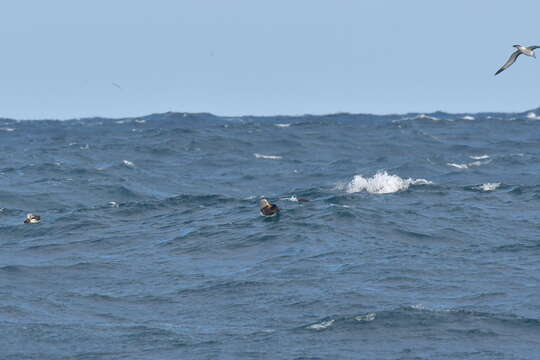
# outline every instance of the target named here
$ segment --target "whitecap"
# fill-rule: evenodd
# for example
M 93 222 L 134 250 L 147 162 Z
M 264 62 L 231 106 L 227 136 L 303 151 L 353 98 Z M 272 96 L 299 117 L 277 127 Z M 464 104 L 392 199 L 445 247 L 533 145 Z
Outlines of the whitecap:
M 290 196 L 292 197 L 286 198 L 281 199 L 283 200 L 287 200 L 293 202 L 298 202 L 298 198 L 294 195 Z
M 408 308 L 415 310 L 419 310 L 423 311 L 424 310 L 428 310 L 428 309 L 425 305 L 421 304 L 414 304 L 416 305 L 412 305 Z
M 274 125 L 277 127 L 284 128 L 290 127 L 291 124 L 287 123 L 278 123 Z
M 478 160 L 488 159 L 491 156 L 487 155 L 480 155 L 478 156 L 470 156 L 471 159 Z
M 335 321 L 333 318 L 332 320 L 324 321 L 308 326 L 309 329 L 320 330 L 326 329 L 327 328 L 332 325 Z
M 537 114 L 533 112 L 529 112 L 526 116 L 528 119 L 539 120 L 540 120 L 540 117 L 536 115 Z
M 453 167 L 461 169 L 465 169 L 468 168 L 468 165 L 466 164 L 447 163 L 447 165 Z
M 429 120 L 436 121 L 440 120 L 439 118 L 431 116 L 425 114 L 421 114 L 417 116 L 411 119 L 414 120 Z
M 470 121 L 474 120 L 476 119 L 472 116 L 468 115 L 464 116 L 460 119 Z
M 469 168 L 471 166 L 479 166 L 484 164 L 488 162 L 475 161 L 468 164 Z
M 119 204 L 118 203 L 114 201 L 110 201 L 108 204 L 112 207 L 117 207 L 115 208 L 119 207 Z
M 392 123 L 398 123 L 398 125 L 401 121 L 418 120 L 427 120 L 438 121 L 441 119 L 436 117 L 435 117 L 427 115 L 428 114 L 422 114 L 412 117 L 405 116 L 395 120 L 392 120 Z
M 135 167 L 135 164 L 132 162 L 127 160 L 123 160 L 123 164 L 127 166 L 128 167 Z
M 15 130 L 14 128 L 4 127 L 5 128 L 0 128 L 1 131 L 10 132 L 16 131 Z
M 362 315 L 355 317 L 355 320 L 365 322 L 373 321 L 376 317 L 376 313 L 369 313 L 365 315 Z
M 138 123 L 146 123 L 146 120 L 142 119 L 135 119 L 135 122 Z
M 486 184 L 482 184 L 474 188 L 484 191 L 493 191 L 497 189 L 501 184 L 502 183 L 484 183 Z
M 447 165 L 453 167 L 461 169 L 466 169 L 475 166 L 479 166 L 488 164 L 492 161 L 491 160 L 487 160 L 485 161 L 475 161 L 465 164 L 447 163 Z
M 355 175 L 351 181 L 346 184 L 339 184 L 336 188 L 345 190 L 348 193 L 354 193 L 364 191 L 374 194 L 386 194 L 401 191 L 408 189 L 410 185 L 422 185 L 433 184 L 429 181 L 424 179 L 403 179 L 396 175 L 391 175 L 384 171 L 382 172 L 378 172 L 371 178 L 365 178 L 361 175 Z
M 268 159 L 275 160 L 279 160 L 283 158 L 280 156 L 270 155 L 266 155 L 262 154 L 254 153 L 254 156 L 257 158 Z

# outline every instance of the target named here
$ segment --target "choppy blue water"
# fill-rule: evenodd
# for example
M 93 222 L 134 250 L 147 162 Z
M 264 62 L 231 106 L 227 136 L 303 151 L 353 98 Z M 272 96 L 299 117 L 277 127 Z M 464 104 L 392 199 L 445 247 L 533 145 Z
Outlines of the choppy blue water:
M 0 359 L 534 359 L 540 347 L 540 121 L 533 112 L 516 114 L 416 114 L 383 116 L 340 114 L 324 116 L 222 118 L 206 114 L 167 113 L 129 119 L 88 119 L 65 121 L 0 121 Z M 278 220 L 260 217 L 257 202 L 263 195 L 283 210 Z M 26 225 L 22 223 L 27 213 L 42 215 L 41 224 Z

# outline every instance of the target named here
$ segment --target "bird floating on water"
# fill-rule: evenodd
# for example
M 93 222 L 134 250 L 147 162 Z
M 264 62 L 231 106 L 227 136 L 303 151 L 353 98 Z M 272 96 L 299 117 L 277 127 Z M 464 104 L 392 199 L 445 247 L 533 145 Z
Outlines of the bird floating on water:
M 265 199 L 261 199 L 259 204 L 260 206 L 260 212 L 262 216 L 265 216 L 270 217 L 275 216 L 279 214 L 279 209 L 276 205 L 271 203 L 267 200 Z
M 27 213 L 26 219 L 24 221 L 25 224 L 31 223 L 39 223 L 41 219 L 40 216 L 34 215 L 30 213 L 28 215 Z
M 536 56 L 534 50 L 538 48 L 540 48 L 540 46 L 530 46 L 526 47 L 519 45 L 514 45 L 512 46 L 518 49 L 513 53 L 511 55 L 507 61 L 495 74 L 496 75 L 500 73 L 512 65 L 516 60 L 518 56 L 522 54 L 536 58 Z

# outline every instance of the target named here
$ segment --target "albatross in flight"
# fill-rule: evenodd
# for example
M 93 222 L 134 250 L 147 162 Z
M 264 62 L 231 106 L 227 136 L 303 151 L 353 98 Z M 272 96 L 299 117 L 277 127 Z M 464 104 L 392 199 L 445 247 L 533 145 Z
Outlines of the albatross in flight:
M 518 49 L 513 53 L 511 55 L 507 61 L 495 74 L 496 75 L 500 73 L 512 65 L 516 60 L 519 55 L 523 54 L 529 56 L 535 57 L 536 58 L 534 50 L 538 48 L 540 48 L 540 46 L 532 46 L 526 47 L 519 45 L 514 45 L 512 46 Z

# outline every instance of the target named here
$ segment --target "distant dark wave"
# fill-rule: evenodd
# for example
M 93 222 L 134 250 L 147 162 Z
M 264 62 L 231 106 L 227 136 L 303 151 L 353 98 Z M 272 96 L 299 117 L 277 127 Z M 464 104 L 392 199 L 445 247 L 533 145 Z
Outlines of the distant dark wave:
M 516 118 L 529 119 L 534 118 L 536 114 L 540 115 L 540 107 L 520 112 L 483 112 L 451 113 L 442 111 L 428 112 L 417 112 L 389 114 L 357 113 L 342 112 L 325 114 L 281 115 L 253 115 L 231 116 L 218 115 L 204 112 L 197 113 L 183 112 L 175 112 L 155 113 L 147 115 L 134 117 L 109 118 L 103 117 L 93 117 L 73 119 L 45 119 L 41 120 L 33 119 L 20 119 L 0 118 L 0 127 L 21 123 L 21 121 L 30 122 L 40 121 L 42 125 L 52 125 L 56 121 L 62 121 L 68 126 L 72 123 L 92 124 L 98 122 L 115 122 L 120 125 L 124 125 L 133 123 L 157 120 L 166 123 L 170 121 L 212 121 L 223 120 L 258 121 L 263 120 L 268 121 L 283 122 L 300 119 L 311 120 L 319 120 L 323 122 L 327 120 L 342 120 L 353 119 L 360 120 L 364 119 L 383 118 L 394 119 L 397 117 L 403 117 L 413 119 L 423 119 L 434 118 L 447 120 L 464 119 L 466 120 L 471 117 L 478 119 L 505 119 Z

